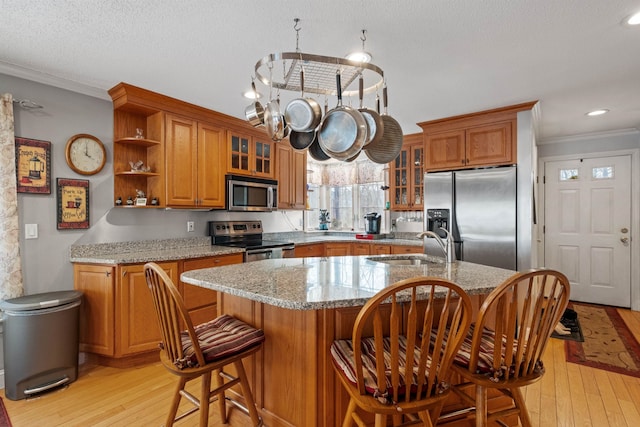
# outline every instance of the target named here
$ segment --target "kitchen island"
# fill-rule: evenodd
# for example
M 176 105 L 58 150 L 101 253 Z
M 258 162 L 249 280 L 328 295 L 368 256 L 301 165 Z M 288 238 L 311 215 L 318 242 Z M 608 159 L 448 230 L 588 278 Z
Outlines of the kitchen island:
M 266 339 L 263 350 L 256 354 L 246 366 L 256 403 L 267 426 L 340 426 L 348 401 L 348 396 L 334 375 L 329 349 L 333 340 L 351 337 L 353 323 L 362 305 L 378 291 L 398 281 L 413 277 L 430 276 L 451 280 L 461 286 L 472 298 L 476 310 L 483 297 L 515 272 L 464 262 L 445 264 L 441 258 L 428 257 L 421 265 L 396 265 L 381 261 L 401 260 L 407 256 L 358 256 L 264 260 L 250 263 L 188 271 L 181 274 L 182 282 L 219 291 L 218 314 L 228 313 L 264 330 Z

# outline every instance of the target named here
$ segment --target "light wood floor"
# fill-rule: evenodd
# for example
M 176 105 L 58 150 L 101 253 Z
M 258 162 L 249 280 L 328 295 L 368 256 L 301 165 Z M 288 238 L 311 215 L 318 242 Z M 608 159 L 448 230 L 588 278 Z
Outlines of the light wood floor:
M 158 362 L 135 368 L 121 369 L 98 366 L 82 366 L 78 380 L 65 389 L 47 394 L 35 399 L 14 401 L 2 397 L 14 427 L 40 426 L 159 426 L 163 424 L 173 388 L 174 377 L 166 372 Z M 569 363 L 565 360 L 564 341 L 551 339 L 544 358 L 546 373 L 542 380 L 526 389 L 526 401 L 534 426 L 547 427 L 559 426 L 566 427 L 640 427 L 640 378 L 622 375 Z M 640 312 L 620 310 L 621 315 L 640 340 Z M 229 425 L 243 427 L 250 425 L 248 418 L 236 410 L 231 416 Z M 197 426 L 197 417 L 193 416 L 175 424 L 179 426 Z M 221 426 L 215 411 L 216 405 L 212 405 L 211 427 Z

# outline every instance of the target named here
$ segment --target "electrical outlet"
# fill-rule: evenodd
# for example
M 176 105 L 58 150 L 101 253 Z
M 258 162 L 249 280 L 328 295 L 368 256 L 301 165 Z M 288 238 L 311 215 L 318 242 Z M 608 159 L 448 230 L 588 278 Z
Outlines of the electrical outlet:
M 194 232 L 194 221 L 187 221 L 187 232 Z

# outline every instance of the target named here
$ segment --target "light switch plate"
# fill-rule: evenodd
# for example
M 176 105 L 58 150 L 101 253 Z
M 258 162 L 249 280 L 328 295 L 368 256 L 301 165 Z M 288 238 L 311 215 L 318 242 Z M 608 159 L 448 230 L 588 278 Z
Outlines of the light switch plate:
M 38 224 L 25 224 L 25 239 L 37 239 L 38 237 Z

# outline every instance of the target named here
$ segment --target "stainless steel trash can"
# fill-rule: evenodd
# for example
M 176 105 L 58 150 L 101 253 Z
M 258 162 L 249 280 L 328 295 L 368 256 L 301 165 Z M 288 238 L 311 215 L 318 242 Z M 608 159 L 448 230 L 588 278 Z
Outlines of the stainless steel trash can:
M 5 396 L 12 400 L 19 400 L 72 382 L 77 380 L 79 343 L 79 308 L 81 303 L 82 293 L 78 291 L 57 291 L 31 295 L 0 301 L 0 307 L 4 329 L 4 344 L 3 348 L 5 377 Z

